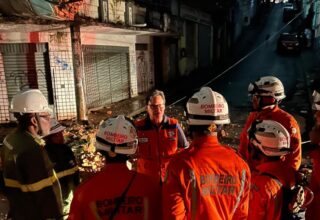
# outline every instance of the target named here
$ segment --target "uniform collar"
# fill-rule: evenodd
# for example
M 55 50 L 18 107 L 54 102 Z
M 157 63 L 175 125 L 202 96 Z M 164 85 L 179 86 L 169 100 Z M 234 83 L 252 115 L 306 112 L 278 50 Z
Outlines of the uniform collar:
M 46 143 L 45 140 L 40 137 L 41 136 L 31 134 L 29 131 L 25 131 L 26 134 L 31 136 L 34 140 L 34 141 L 40 145 L 42 147 L 44 147 Z
M 205 136 L 198 137 L 192 140 L 191 148 L 193 146 L 199 147 L 206 146 L 218 145 L 219 143 L 217 136 L 203 135 Z
M 279 106 L 277 105 L 276 105 L 272 108 L 267 108 L 263 109 L 258 113 L 261 114 L 267 114 L 278 111 L 279 110 Z
M 160 125 L 158 126 L 160 127 L 164 125 L 168 124 L 169 118 L 168 116 L 164 115 L 163 119 Z M 152 123 L 150 118 L 151 117 L 147 116 L 146 121 L 146 125 L 149 127 L 158 127 Z

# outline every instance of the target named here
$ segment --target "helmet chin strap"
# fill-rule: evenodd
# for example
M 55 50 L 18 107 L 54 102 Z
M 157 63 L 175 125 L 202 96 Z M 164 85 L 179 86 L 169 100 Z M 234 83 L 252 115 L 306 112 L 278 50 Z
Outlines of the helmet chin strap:
M 39 129 L 38 130 L 38 135 L 41 137 L 45 136 L 44 135 L 43 129 L 40 122 L 40 118 L 39 113 L 35 113 L 35 117 L 37 121 Z

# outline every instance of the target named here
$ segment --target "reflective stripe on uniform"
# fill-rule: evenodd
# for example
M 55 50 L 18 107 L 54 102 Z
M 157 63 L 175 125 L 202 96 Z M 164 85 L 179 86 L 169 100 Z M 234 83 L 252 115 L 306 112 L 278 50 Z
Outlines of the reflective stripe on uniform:
M 56 173 L 56 174 L 59 179 L 66 176 L 71 175 L 78 171 L 79 169 L 79 167 L 77 166 L 74 167 L 67 170 L 64 170 L 60 172 Z
M 18 181 L 13 179 L 5 178 L 4 177 L 5 186 L 14 188 L 18 188 L 22 190 L 20 191 L 27 192 L 36 192 L 43 189 L 43 188 L 48 187 L 53 185 L 53 183 L 57 181 L 57 176 L 56 178 L 55 174 L 50 177 L 47 178 L 31 184 L 22 184 Z
M 10 144 L 9 143 L 6 139 L 6 137 L 3 141 L 4 145 L 10 150 L 13 150 L 13 146 Z
M 192 195 L 191 200 L 191 220 L 195 220 L 196 218 L 197 202 L 197 191 L 196 178 L 194 170 L 189 170 L 189 175 L 190 175 L 192 191 L 191 194 Z
M 242 195 L 244 190 L 246 178 L 246 171 L 244 170 L 242 170 L 241 174 L 240 189 L 239 194 L 236 199 L 236 203 L 233 209 L 232 213 L 234 214 L 240 202 L 241 198 Z

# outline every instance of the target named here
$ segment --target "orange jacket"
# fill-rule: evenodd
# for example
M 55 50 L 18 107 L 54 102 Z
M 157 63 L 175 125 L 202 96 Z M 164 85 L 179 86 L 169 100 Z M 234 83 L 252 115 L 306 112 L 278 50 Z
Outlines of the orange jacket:
M 316 220 L 320 219 L 320 214 L 319 210 L 320 206 L 320 149 L 317 149 L 311 152 L 310 153 L 310 157 L 312 158 L 313 162 L 313 167 L 311 179 L 310 184 L 310 188 L 313 192 L 314 194 L 314 198 L 310 205 L 307 206 L 306 216 L 306 220 Z
M 254 120 L 274 120 L 282 124 L 288 131 L 290 135 L 290 144 L 292 152 L 281 159 L 290 165 L 293 169 L 298 170 L 300 166 L 302 157 L 300 129 L 298 124 L 293 116 L 276 106 L 275 108 L 271 109 L 264 109 L 260 112 L 251 112 L 249 115 L 245 125 L 240 135 L 239 153 L 247 160 L 249 165 L 252 166 L 252 162 L 249 157 L 248 148 L 248 134 L 247 132 L 251 125 Z
M 69 220 L 93 220 L 95 219 L 108 220 L 110 214 L 114 208 L 118 198 L 119 198 L 129 183 L 135 171 L 128 170 L 125 164 L 119 163 L 115 163 L 113 164 L 108 164 L 105 169 L 88 180 L 78 187 L 74 195 L 69 216 Z M 124 219 L 122 220 L 161 219 L 161 211 L 159 199 L 161 195 L 159 184 L 146 175 L 137 173 L 127 194 L 117 213 L 114 218 L 115 220 Z
M 248 220 L 279 220 L 281 217 L 281 213 L 283 201 L 283 192 L 282 187 L 289 187 L 294 185 L 295 179 L 295 170 L 282 161 L 278 161 L 276 162 L 269 162 L 258 165 L 252 173 L 251 184 L 251 190 L 249 208 L 250 211 L 248 216 Z
M 137 168 L 138 172 L 147 174 L 155 177 L 160 180 L 160 176 L 163 180 L 168 162 L 174 154 L 178 152 L 179 148 L 184 148 L 188 147 L 188 143 L 183 132 L 176 119 L 170 118 L 165 116 L 164 120 L 160 127 L 153 126 L 149 118 L 144 119 L 136 121 L 135 124 L 137 128 L 139 141 L 138 153 L 137 154 L 138 159 L 137 164 Z
M 167 171 L 168 175 L 163 187 L 163 214 L 165 220 L 178 219 L 213 219 L 217 220 L 240 219 L 246 219 L 248 214 L 248 209 L 250 186 L 250 171 L 248 166 L 231 148 L 219 145 L 217 137 L 212 136 L 206 136 L 195 139 L 193 142 L 190 149 L 176 156 L 170 163 Z

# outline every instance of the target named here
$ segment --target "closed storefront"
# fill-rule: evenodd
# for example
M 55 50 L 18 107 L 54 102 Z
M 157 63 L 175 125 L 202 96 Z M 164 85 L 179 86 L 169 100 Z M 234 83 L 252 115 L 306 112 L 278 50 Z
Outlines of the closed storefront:
M 85 88 L 87 108 L 90 109 L 95 108 L 126 99 L 130 97 L 129 64 L 128 51 L 127 47 L 99 46 L 93 46 L 87 45 L 83 47 L 84 55 L 84 62 Z
M 23 43 L 19 44 L 0 44 L 0 52 L 2 56 L 3 69 L 4 73 L 3 75 L 6 85 L 6 91 L 1 90 L 1 98 L 7 97 L 8 101 L 8 105 L 15 94 L 21 90 L 31 88 L 40 89 L 47 98 L 49 102 L 49 104 L 53 104 L 53 96 L 51 76 L 50 70 L 48 53 L 47 44 L 32 44 Z M 8 112 L 9 106 L 1 109 L 0 116 L 0 120 L 2 123 L 10 120 L 8 117 Z
M 198 24 L 198 63 L 200 68 L 208 67 L 211 63 L 211 55 L 210 57 L 211 49 L 211 44 L 210 46 L 211 40 L 211 27 L 207 25 Z

